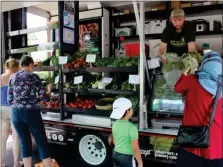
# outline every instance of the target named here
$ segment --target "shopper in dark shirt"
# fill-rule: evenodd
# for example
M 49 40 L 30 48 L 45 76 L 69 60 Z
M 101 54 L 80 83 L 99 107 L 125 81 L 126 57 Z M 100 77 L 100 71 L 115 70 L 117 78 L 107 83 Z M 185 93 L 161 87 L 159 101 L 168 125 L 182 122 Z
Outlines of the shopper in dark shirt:
M 166 59 L 164 55 L 165 51 L 168 52 L 177 53 L 179 57 L 180 56 L 184 53 L 191 52 L 196 52 L 196 45 L 195 41 L 196 33 L 196 29 L 194 25 L 188 21 L 185 21 L 185 14 L 183 10 L 181 9 L 174 9 L 171 13 L 171 18 L 170 16 L 171 23 L 166 26 L 163 32 L 161 37 L 161 41 L 158 54 L 161 58 L 163 62 L 166 62 Z
M 12 122 L 19 136 L 23 161 L 25 167 L 31 167 L 32 147 L 32 143 L 30 133 L 34 136 L 38 149 L 39 149 L 40 157 L 43 161 L 45 167 L 51 167 L 51 163 L 50 154 L 48 148 L 46 135 L 43 122 L 41 116 L 40 111 L 38 108 L 38 98 L 44 101 L 47 101 L 49 97 L 45 93 L 40 79 L 37 74 L 32 73 L 32 69 L 34 64 L 34 62 L 32 58 L 28 56 L 23 56 L 20 61 L 20 63 L 22 70 L 18 72 L 10 78 L 9 82 L 8 91 L 8 102 L 12 107 Z M 52 87 L 50 84 L 48 87 L 48 93 L 51 94 Z

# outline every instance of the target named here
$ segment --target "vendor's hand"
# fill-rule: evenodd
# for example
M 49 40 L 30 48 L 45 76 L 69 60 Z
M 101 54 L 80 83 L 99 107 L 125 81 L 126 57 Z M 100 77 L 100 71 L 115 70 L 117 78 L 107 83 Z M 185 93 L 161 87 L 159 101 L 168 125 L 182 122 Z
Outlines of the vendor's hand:
M 165 63 L 167 63 L 168 62 L 166 57 L 163 55 L 160 56 L 162 62 Z
M 190 68 L 187 69 L 183 72 L 185 76 L 187 76 L 190 70 Z

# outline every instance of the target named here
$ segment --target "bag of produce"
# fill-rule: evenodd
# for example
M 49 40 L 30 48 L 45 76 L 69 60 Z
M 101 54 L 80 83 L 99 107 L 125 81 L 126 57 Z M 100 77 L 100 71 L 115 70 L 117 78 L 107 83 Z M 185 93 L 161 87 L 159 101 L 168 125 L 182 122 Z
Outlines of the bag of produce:
M 180 57 L 178 57 L 176 53 L 166 53 L 165 57 L 167 58 L 168 62 L 163 65 L 163 71 L 162 69 L 164 76 L 165 80 L 167 85 L 172 86 L 173 86 L 180 76 L 182 74 L 183 66 L 182 62 L 180 61 Z
M 194 74 L 194 72 L 198 70 L 198 62 L 195 58 L 191 57 L 185 57 L 187 58 L 183 59 L 183 62 L 185 69 L 190 69 L 189 74 Z
M 165 92 L 164 87 L 166 83 L 164 78 L 159 76 L 158 75 L 155 81 L 155 84 L 154 89 L 155 87 L 154 91 L 155 90 L 154 94 L 156 98 L 160 98 L 163 97 L 164 93 Z
M 183 63 L 184 69 L 186 69 L 190 68 L 189 74 L 194 74 L 195 71 L 197 71 L 198 67 L 202 60 L 202 55 L 199 53 L 187 53 L 183 54 L 181 58 L 181 62 Z

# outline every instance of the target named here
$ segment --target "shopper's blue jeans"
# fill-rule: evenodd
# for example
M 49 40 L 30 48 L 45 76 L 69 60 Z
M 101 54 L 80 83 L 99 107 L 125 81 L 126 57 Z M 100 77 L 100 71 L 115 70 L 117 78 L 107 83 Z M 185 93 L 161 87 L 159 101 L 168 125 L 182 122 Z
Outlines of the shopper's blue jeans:
M 136 167 L 135 161 L 133 156 L 131 155 L 122 154 L 117 152 L 113 151 L 113 166 L 116 167 Z
M 47 139 L 45 131 L 44 126 L 40 112 L 38 109 L 16 108 L 12 108 L 11 117 L 12 122 L 19 136 L 20 140 L 20 144 L 22 156 L 22 158 L 27 158 L 32 156 L 32 143 L 30 133 L 32 134 L 35 139 L 40 155 L 40 158 L 43 159 L 50 158 L 50 155 L 48 147 Z

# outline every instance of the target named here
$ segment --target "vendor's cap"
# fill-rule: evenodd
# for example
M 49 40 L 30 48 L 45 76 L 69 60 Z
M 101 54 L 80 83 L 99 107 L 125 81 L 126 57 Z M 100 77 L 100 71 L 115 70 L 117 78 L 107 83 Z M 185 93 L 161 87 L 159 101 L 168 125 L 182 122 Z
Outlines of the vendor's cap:
M 171 15 L 171 17 L 176 17 L 174 18 L 183 17 L 185 16 L 185 14 L 184 10 L 180 8 L 175 8 L 177 9 L 172 10 Z
M 125 113 L 126 111 L 127 110 L 131 108 L 132 107 L 132 103 L 129 99 L 125 98 L 119 98 L 115 100 L 113 104 L 113 110 L 111 116 L 110 114 L 110 118 L 115 119 L 121 119 Z

